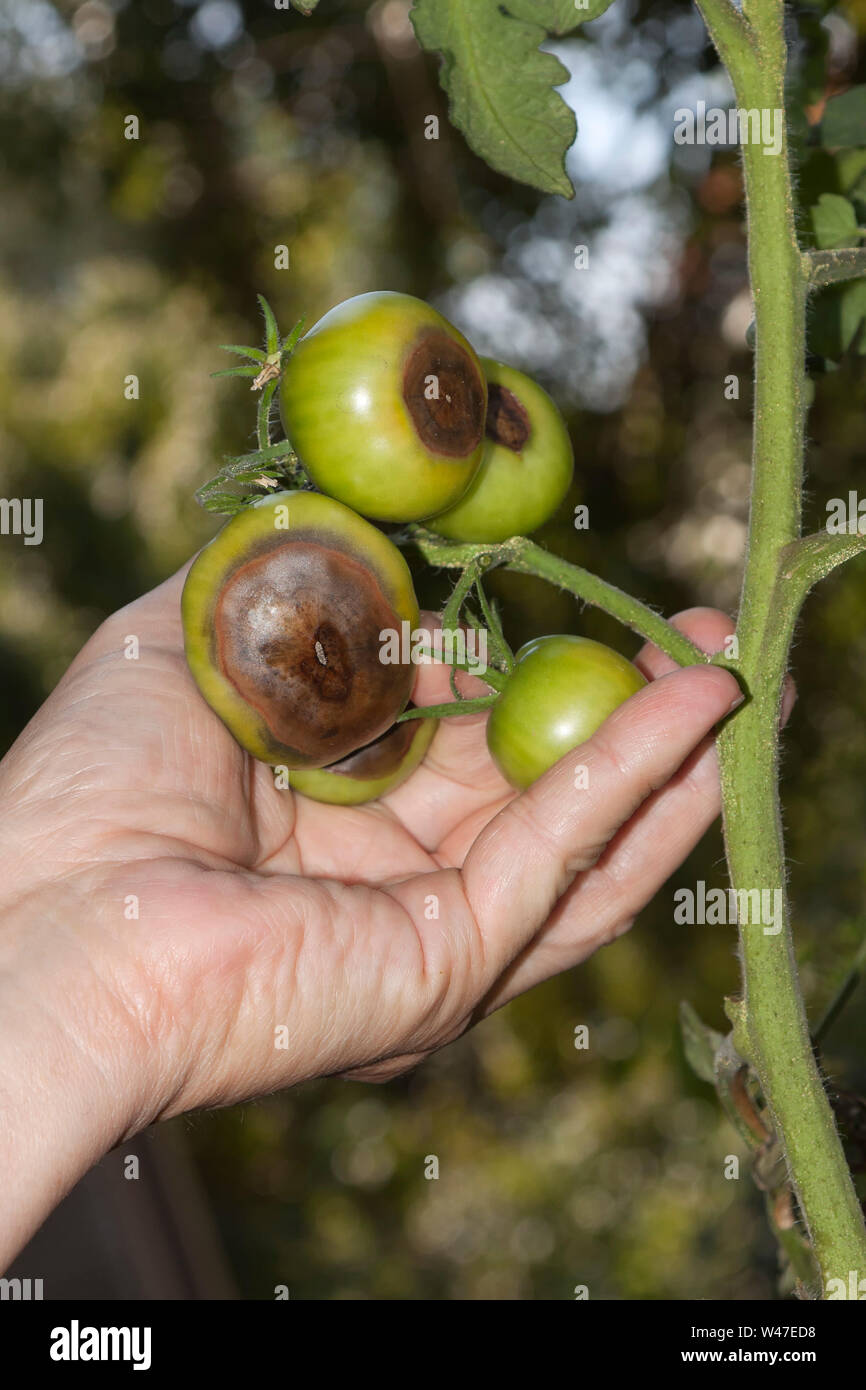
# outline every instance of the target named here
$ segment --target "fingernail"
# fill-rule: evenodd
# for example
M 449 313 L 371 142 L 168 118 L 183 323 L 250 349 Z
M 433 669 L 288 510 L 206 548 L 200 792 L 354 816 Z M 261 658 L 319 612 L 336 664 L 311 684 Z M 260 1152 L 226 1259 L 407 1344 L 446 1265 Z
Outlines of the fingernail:
M 727 713 L 729 714 L 735 710 L 744 703 L 745 697 L 744 693 L 740 691 L 730 704 Z

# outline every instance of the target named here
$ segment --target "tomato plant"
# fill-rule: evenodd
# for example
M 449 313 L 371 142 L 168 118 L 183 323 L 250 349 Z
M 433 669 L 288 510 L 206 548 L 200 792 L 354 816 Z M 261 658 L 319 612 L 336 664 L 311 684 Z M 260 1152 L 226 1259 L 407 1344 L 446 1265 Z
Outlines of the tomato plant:
M 813 1046 L 796 969 L 779 792 L 779 715 L 792 638 L 801 608 L 814 584 L 866 548 L 861 531 L 802 533 L 807 360 L 863 354 L 863 286 L 866 266 L 860 181 L 866 87 L 840 93 L 825 64 L 808 99 L 814 75 L 803 62 L 789 63 L 789 36 L 802 20 L 780 0 L 697 0 L 733 89 L 742 159 L 753 323 L 743 342 L 755 353 L 750 522 L 738 619 L 728 650 L 712 659 L 735 673 L 748 697 L 718 733 L 726 856 L 733 895 L 777 895 L 781 905 L 771 931 L 740 921 L 741 996 L 725 1001 L 731 1030 L 723 1037 L 686 1012 L 685 1042 L 694 1069 L 715 1087 L 721 1103 L 752 1151 L 789 1281 L 812 1293 L 866 1268 L 866 1226 Z M 402 535 L 431 565 L 460 571 L 442 621 L 486 623 L 494 655 L 485 677 L 493 693 L 422 712 L 432 717 L 491 706 L 488 746 L 514 784 L 524 786 L 589 734 L 643 679 L 621 656 L 574 637 L 546 637 L 513 657 L 481 580 L 495 566 L 542 578 L 602 609 L 684 666 L 708 658 L 654 610 L 601 577 L 544 550 L 524 536 L 555 505 L 570 462 L 554 409 L 504 368 L 491 367 L 492 407 L 478 360 L 466 340 L 431 308 L 402 295 L 361 296 L 332 311 L 304 339 L 282 343 L 269 319 L 267 349 L 236 373 L 268 382 L 259 410 L 259 449 L 223 472 L 252 486 L 308 482 L 375 519 L 408 524 Z M 575 117 L 558 91 L 569 73 L 542 44 L 603 13 L 610 1 L 514 0 L 510 3 L 415 0 L 411 19 L 422 47 L 439 55 L 452 118 L 493 169 L 545 191 L 573 196 L 564 156 L 575 134 Z M 807 143 L 822 147 L 809 176 L 826 184 L 812 208 L 798 208 L 794 157 L 804 152 Z M 282 416 L 288 439 L 272 446 L 267 424 L 269 373 L 281 377 Z M 247 507 L 250 499 L 233 497 L 226 506 Z M 492 448 L 481 439 L 489 421 Z

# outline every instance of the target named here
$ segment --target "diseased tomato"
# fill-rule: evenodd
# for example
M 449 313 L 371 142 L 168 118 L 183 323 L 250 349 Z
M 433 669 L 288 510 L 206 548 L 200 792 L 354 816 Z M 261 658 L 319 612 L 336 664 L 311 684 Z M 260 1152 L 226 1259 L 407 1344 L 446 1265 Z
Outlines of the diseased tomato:
M 427 522 L 430 529 L 457 542 L 495 543 L 516 535 L 529 534 L 549 520 L 566 495 L 573 477 L 573 450 L 564 419 L 550 396 L 531 378 L 513 368 L 489 358 L 480 359 L 488 381 L 488 402 L 482 463 L 465 493 L 454 506 Z
M 471 345 L 443 316 L 425 302 L 405 294 L 386 291 L 359 295 L 330 310 L 299 342 L 285 368 L 280 389 L 281 414 L 286 434 L 317 488 L 369 517 L 396 523 L 422 519 L 453 505 L 467 488 L 481 460 L 487 396 L 484 374 Z
M 313 492 L 274 493 L 235 515 L 193 561 L 183 592 L 182 609 L 187 661 L 202 694 L 243 748 L 262 761 L 294 768 L 318 768 L 337 761 L 385 733 L 406 706 L 415 674 L 409 662 L 382 661 L 382 632 L 399 631 L 404 620 L 417 627 L 418 608 L 410 573 L 399 550 L 375 527 L 335 500 Z
M 348 806 L 361 804 L 380 798 L 403 783 L 421 763 L 432 741 L 437 725 L 436 719 L 413 719 L 394 726 L 376 740 L 352 753 L 337 763 L 324 768 L 295 771 L 290 776 L 291 789 L 317 801 Z

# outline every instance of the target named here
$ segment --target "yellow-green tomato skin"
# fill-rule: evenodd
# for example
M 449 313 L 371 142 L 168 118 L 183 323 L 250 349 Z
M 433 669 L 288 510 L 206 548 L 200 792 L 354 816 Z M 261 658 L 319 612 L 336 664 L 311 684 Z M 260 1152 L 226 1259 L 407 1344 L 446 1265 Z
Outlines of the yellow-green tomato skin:
M 339 763 L 326 768 L 295 771 L 290 774 L 290 788 L 318 802 L 346 806 L 361 805 L 383 797 L 406 781 L 421 763 L 434 737 L 438 721 L 432 718 L 408 721 L 406 726 L 413 731 L 410 745 L 393 769 L 378 776 L 352 776 L 352 766 L 359 754 L 353 755 Z
M 565 422 L 553 399 L 534 381 L 518 370 L 489 358 L 481 358 L 489 389 L 487 427 L 481 464 L 469 487 L 456 505 L 427 522 L 430 529 L 456 542 L 496 543 L 516 535 L 533 533 L 554 515 L 569 490 L 574 470 L 573 448 Z
M 292 769 L 325 766 L 384 734 L 408 702 L 415 674 L 411 664 L 383 664 L 381 632 L 419 623 L 419 611 L 411 576 L 402 554 L 382 532 L 336 500 L 313 492 L 289 491 L 269 495 L 232 517 L 193 561 L 184 587 L 181 604 L 187 663 L 202 695 L 242 747 L 260 761 Z
M 300 340 L 284 371 L 280 392 L 280 410 L 286 434 L 317 488 L 370 518 L 399 523 L 422 519 L 453 505 L 468 487 L 481 461 L 487 401 L 486 381 L 478 359 L 467 340 L 434 308 L 413 296 L 387 291 L 359 295 L 333 308 Z
M 487 727 L 487 744 L 492 757 L 504 777 L 516 788 L 524 790 L 565 755 L 591 737 L 611 713 L 646 684 L 645 678 L 632 663 L 608 646 L 576 635 L 551 635 L 529 641 L 517 654 L 515 669 L 490 714 Z

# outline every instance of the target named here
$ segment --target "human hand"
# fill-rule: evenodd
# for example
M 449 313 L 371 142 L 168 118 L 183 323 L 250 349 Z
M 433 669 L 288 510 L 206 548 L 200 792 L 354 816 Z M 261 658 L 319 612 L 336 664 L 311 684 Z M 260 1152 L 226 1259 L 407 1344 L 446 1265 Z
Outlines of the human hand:
M 185 666 L 179 608 L 183 572 L 106 621 L 91 639 L 0 766 L 2 817 L 0 963 L 0 1161 L 6 1169 L 0 1206 L 8 1209 L 0 1256 L 11 1257 L 67 1189 L 110 1147 L 155 1120 L 205 1105 L 229 1104 L 315 1076 L 338 1074 L 379 1081 L 397 1075 L 533 984 L 577 963 L 625 929 L 718 815 L 719 798 L 712 730 L 741 694 L 732 676 L 710 665 L 678 670 L 657 649 L 644 648 L 636 661 L 652 683 L 613 714 L 596 735 L 519 797 L 503 782 L 487 755 L 482 714 L 442 722 L 422 768 L 382 802 L 355 808 L 331 807 L 275 789 L 272 769 L 246 756 L 201 698 Z M 707 652 L 720 648 L 732 622 L 710 610 L 692 610 L 677 622 Z M 422 665 L 413 698 L 420 705 L 449 699 L 447 668 Z M 574 766 L 589 768 L 588 789 L 574 789 Z M 123 655 L 130 634 L 140 641 L 137 661 Z

